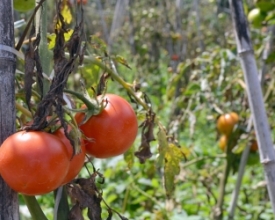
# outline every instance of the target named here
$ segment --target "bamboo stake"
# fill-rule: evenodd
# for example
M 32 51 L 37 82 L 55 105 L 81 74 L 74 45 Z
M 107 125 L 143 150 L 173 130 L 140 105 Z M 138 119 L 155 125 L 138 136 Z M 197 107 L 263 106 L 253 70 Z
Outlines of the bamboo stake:
M 13 53 L 2 50 L 0 50 L 0 145 L 7 137 L 15 132 L 15 122 L 16 118 L 15 109 L 15 91 L 14 78 L 16 67 L 16 57 Z M 0 6 L 0 45 L 2 45 L 13 48 L 14 46 L 14 34 L 13 5 L 13 1 L 7 0 L 2 0 Z M 0 175 L 0 220 L 18 220 L 19 218 L 18 200 L 17 193 L 10 189 L 4 181 Z
M 265 177 L 267 182 L 267 186 L 269 195 L 274 214 L 275 212 L 275 152 L 272 145 L 272 141 L 266 111 L 265 112 L 263 97 L 260 82 L 258 78 L 258 72 L 257 67 L 249 34 L 246 18 L 244 13 L 243 4 L 241 0 L 230 0 L 230 5 L 231 13 L 233 21 L 236 40 L 238 51 L 240 58 L 241 65 L 244 72 L 244 76 L 247 87 L 247 92 L 249 103 L 253 118 L 253 122 L 256 133 L 259 149 L 260 156 L 260 160 L 264 168 Z

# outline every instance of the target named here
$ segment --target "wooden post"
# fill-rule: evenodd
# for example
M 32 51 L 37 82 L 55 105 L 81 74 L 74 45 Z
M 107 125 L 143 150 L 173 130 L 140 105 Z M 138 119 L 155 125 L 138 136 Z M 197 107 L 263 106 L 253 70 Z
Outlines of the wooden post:
M 261 86 L 258 76 L 258 70 L 255 59 L 254 55 L 253 48 L 250 38 L 250 34 L 248 28 L 242 0 L 229 0 L 232 18 L 233 19 L 234 29 L 238 51 L 242 68 L 244 73 L 244 77 L 247 88 L 246 90 L 248 97 L 249 105 L 252 113 L 253 119 L 253 123 L 259 148 L 260 160 L 263 166 L 270 200 L 274 215 L 275 215 L 275 152 L 273 148 L 273 144 L 272 139 L 264 102 Z
M 15 120 L 16 116 L 15 111 L 15 93 L 14 78 L 16 66 L 16 57 L 13 53 L 1 50 L 0 51 L 0 143 L 2 143 L 7 137 L 15 132 Z M 0 6 L 0 44 L 8 46 L 14 48 L 14 31 L 13 8 L 13 1 L 9 0 L 2 0 Z M 10 189 L 3 180 L 0 175 L 0 220 L 18 220 L 19 218 L 18 198 L 17 193 Z

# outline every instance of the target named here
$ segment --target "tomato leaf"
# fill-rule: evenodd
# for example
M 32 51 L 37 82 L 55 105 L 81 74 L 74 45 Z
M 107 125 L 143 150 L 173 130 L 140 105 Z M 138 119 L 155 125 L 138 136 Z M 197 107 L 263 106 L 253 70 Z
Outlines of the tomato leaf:
M 174 182 L 175 176 L 179 174 L 180 170 L 180 162 L 186 157 L 185 153 L 188 152 L 188 148 L 182 148 L 176 145 L 168 140 L 166 131 L 164 127 L 159 122 L 159 130 L 157 135 L 158 145 L 159 154 L 158 156 L 157 165 L 158 167 L 162 167 L 164 162 L 164 184 L 166 192 L 167 197 L 169 198 L 173 192 L 175 186 Z
M 116 55 L 114 58 L 115 61 L 125 66 L 130 69 L 131 69 L 131 68 L 128 63 L 127 60 L 123 57 L 119 55 Z
M 142 134 L 142 141 L 140 147 L 139 145 L 139 150 L 134 153 L 135 156 L 139 159 L 140 163 L 145 163 L 146 160 L 150 158 L 151 158 L 152 154 L 150 148 L 150 144 L 147 140 L 144 134 Z
M 65 4 L 62 9 L 61 11 L 62 17 L 63 15 L 64 21 L 65 23 L 70 24 L 72 21 L 72 16 L 69 6 L 66 4 Z
M 166 190 L 166 194 L 168 198 L 170 198 L 172 193 L 173 193 L 175 185 L 174 182 L 175 176 L 179 174 L 180 170 L 180 164 L 181 160 L 185 158 L 185 156 L 183 150 L 174 144 L 173 143 L 169 143 L 167 148 L 165 150 L 165 156 L 164 175 L 164 185 Z
M 84 218 L 82 214 L 82 211 L 80 207 L 79 203 L 78 203 L 74 205 L 71 210 L 68 217 L 68 220 L 84 220 Z
M 107 50 L 107 46 L 105 42 L 98 36 L 96 35 L 92 35 L 91 38 L 91 40 L 93 48 L 99 50 L 100 52 L 105 54 L 105 53 Z
M 167 140 L 165 128 L 160 124 L 159 125 L 159 130 L 157 134 L 158 146 L 159 156 L 158 154 L 157 165 L 159 167 L 163 167 L 163 164 L 165 156 L 165 152 L 168 147 L 168 142 Z
M 96 185 L 95 180 L 97 176 L 97 173 L 93 173 L 88 179 L 80 178 L 77 181 L 78 184 L 71 184 L 71 186 L 69 189 L 69 193 L 70 195 L 79 206 L 84 209 L 84 208 L 88 208 L 88 216 L 90 220 L 94 220 L 101 219 L 101 215 L 102 209 L 100 204 L 102 200 L 101 194 L 98 189 Z
M 48 49 L 50 50 L 54 48 L 55 46 L 56 34 L 54 33 L 50 34 L 47 35 L 48 42 L 49 40 Z M 68 41 L 73 33 L 73 29 L 69 29 L 65 34 L 64 32 L 64 38 L 66 42 Z
M 130 147 L 129 150 L 127 150 L 124 154 L 124 159 L 126 162 L 129 170 L 130 169 L 133 167 L 134 159 L 134 148 L 132 147 Z

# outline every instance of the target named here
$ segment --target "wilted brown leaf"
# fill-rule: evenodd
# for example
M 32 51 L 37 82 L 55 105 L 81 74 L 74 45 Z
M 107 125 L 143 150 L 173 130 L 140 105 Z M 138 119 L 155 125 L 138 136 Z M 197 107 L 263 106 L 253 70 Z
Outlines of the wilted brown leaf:
M 70 211 L 68 218 L 68 220 L 84 220 L 84 218 L 82 214 L 82 210 L 79 205 L 79 203 L 76 203 L 72 208 Z

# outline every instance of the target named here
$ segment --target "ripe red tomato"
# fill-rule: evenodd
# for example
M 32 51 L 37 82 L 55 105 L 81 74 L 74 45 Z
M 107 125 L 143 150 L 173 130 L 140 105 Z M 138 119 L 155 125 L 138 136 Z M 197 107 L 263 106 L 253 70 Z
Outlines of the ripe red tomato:
M 73 180 L 78 174 L 83 166 L 85 159 L 85 155 L 86 151 L 85 146 L 83 140 L 81 140 L 81 152 L 80 152 L 72 157 L 73 153 L 73 149 L 71 144 L 69 140 L 67 138 L 64 133 L 64 129 L 62 128 L 60 128 L 53 133 L 54 135 L 61 139 L 61 140 L 65 145 L 67 149 L 69 157 L 71 158 L 68 172 L 64 179 L 62 183 L 65 184 Z M 70 131 L 70 126 L 68 130 Z
M 70 160 L 66 147 L 60 139 L 53 135 L 42 131 L 20 131 L 8 137 L 3 143 L 0 148 L 0 174 L 8 185 L 14 190 L 20 193 L 28 195 L 39 195 L 48 193 L 59 187 L 67 174 L 69 168 Z
M 223 134 L 229 136 L 231 133 L 235 125 L 236 124 L 237 124 L 239 120 L 239 116 L 235 112 L 231 112 L 220 116 L 217 122 L 217 128 L 221 134 Z
M 138 124 L 136 116 L 134 111 L 130 104 L 126 100 L 119 96 L 114 94 L 106 94 L 104 98 L 107 100 L 106 106 L 99 115 L 92 116 L 85 124 L 80 124 L 84 120 L 84 113 L 77 113 L 75 117 L 76 120 L 80 126 L 80 129 L 87 138 L 88 139 L 84 139 L 86 148 L 86 152 L 91 155 L 98 158 L 107 158 L 115 156 L 122 154 L 128 150 L 133 143 L 136 137 L 138 130 Z

